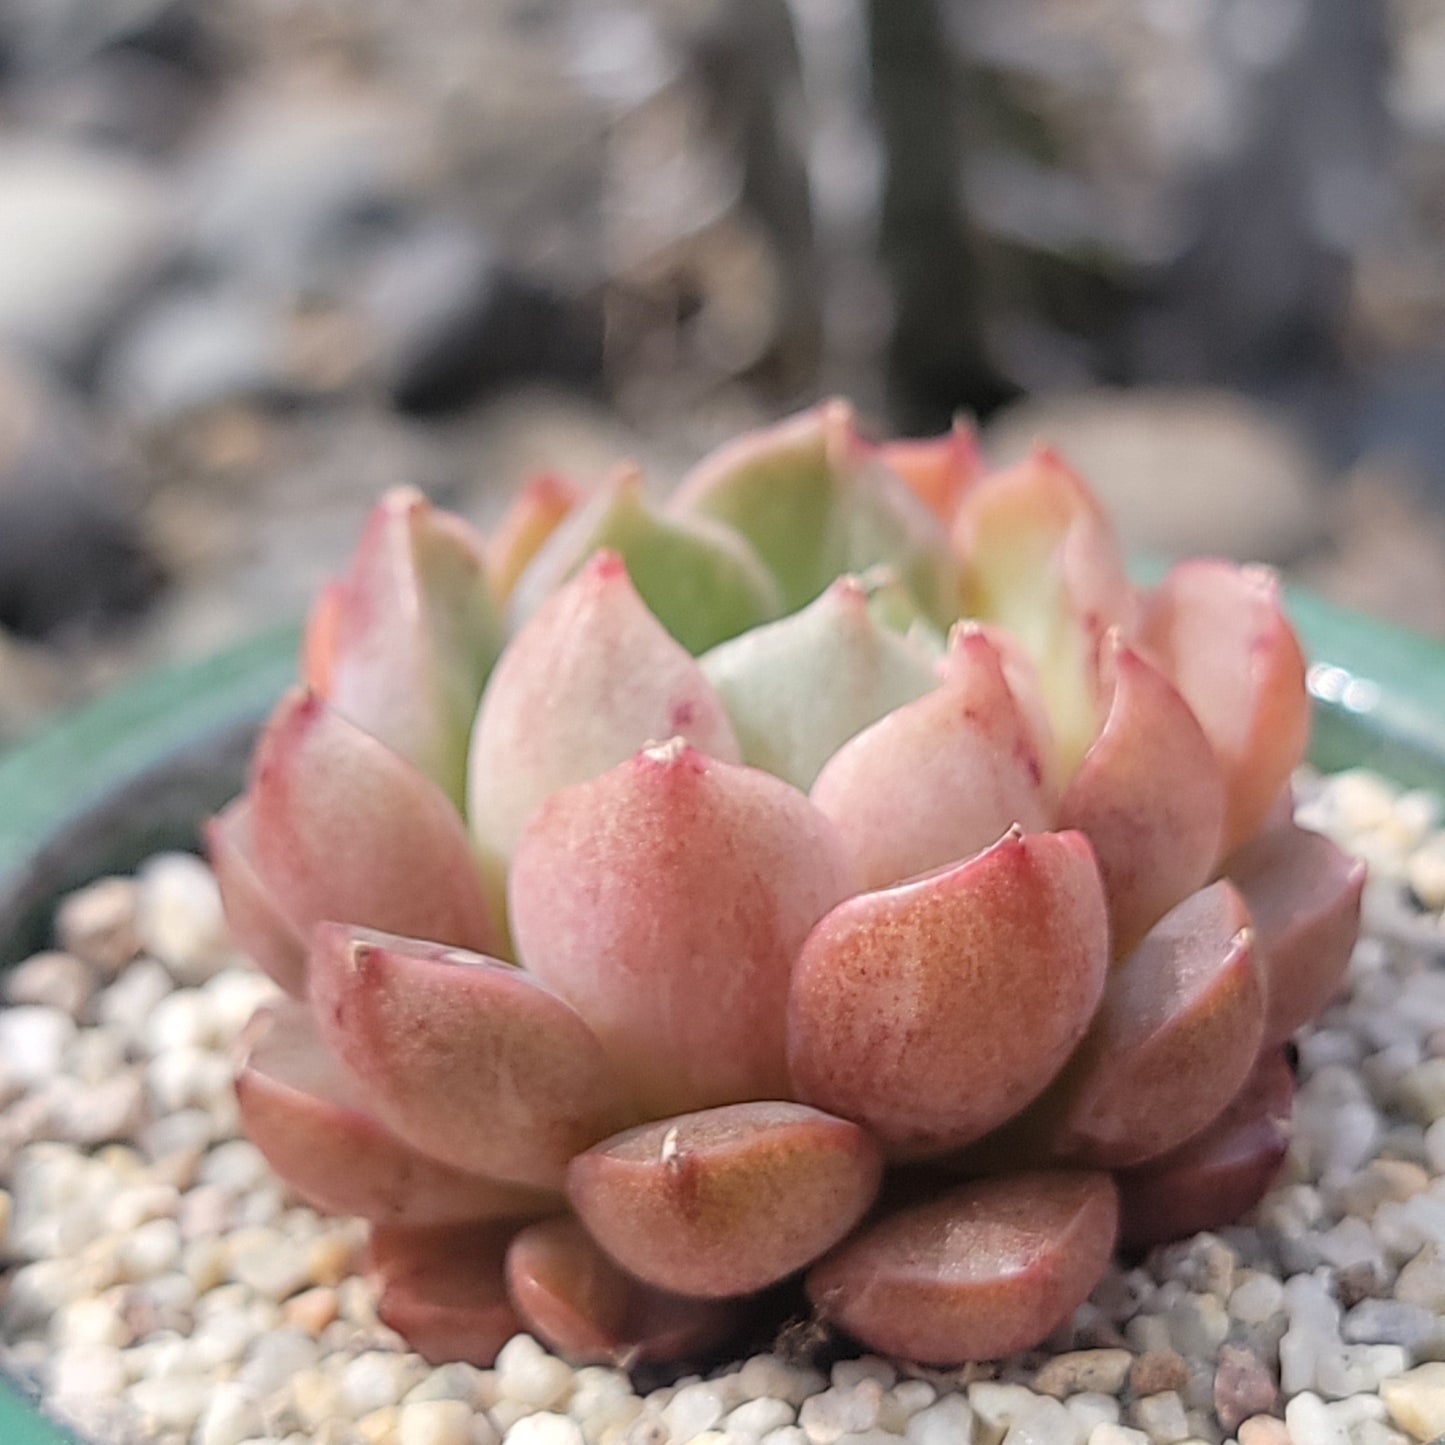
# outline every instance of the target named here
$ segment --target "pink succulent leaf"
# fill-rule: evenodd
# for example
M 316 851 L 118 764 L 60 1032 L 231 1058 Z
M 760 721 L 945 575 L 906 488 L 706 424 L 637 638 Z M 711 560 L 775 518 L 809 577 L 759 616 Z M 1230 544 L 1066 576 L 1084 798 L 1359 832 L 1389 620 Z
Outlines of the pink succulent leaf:
M 1262 1054 L 1247 1083 L 1218 1119 L 1169 1154 L 1117 1175 L 1121 1204 L 1121 1243 L 1130 1250 L 1141 1250 L 1204 1230 L 1219 1229 L 1242 1218 L 1262 1198 L 1278 1175 L 1288 1150 L 1294 1076 L 1282 1050 L 1275 1048 Z
M 1174 683 L 1196 715 L 1221 762 L 1226 796 L 1225 853 L 1234 850 L 1258 831 L 1304 754 L 1310 727 L 1304 661 L 1297 639 L 1282 610 L 1278 578 L 1269 570 L 1209 559 L 1180 562 L 1145 601 L 1137 645 Z
M 784 604 L 776 582 L 748 542 L 733 530 L 708 518 L 659 512 L 645 499 L 636 469 L 623 469 L 561 524 L 543 546 L 516 585 L 508 612 L 514 627 L 522 625 L 595 553 L 603 549 L 618 554 L 646 607 L 690 653 L 696 654 L 780 615 Z
M 836 577 L 882 564 L 895 570 L 925 613 L 939 626 L 947 626 L 959 613 L 957 577 L 943 529 L 929 509 L 859 435 L 851 407 L 836 399 L 731 443 L 702 461 L 683 481 L 671 504 L 675 514 L 712 517 L 747 539 L 781 586 L 784 612 L 794 612 L 818 596 Z
M 525 1328 L 507 1293 L 504 1272 L 505 1253 L 519 1226 L 514 1222 L 428 1228 L 374 1227 L 368 1245 L 366 1274 L 377 1300 L 377 1312 L 382 1322 L 405 1338 L 410 1348 L 434 1365 L 461 1360 L 482 1368 L 490 1366 L 504 1343 Z
M 835 581 L 814 603 L 784 619 L 753 630 L 708 652 L 700 661 L 704 673 L 722 701 L 737 733 L 744 761 L 805 790 L 811 786 L 828 758 L 847 740 L 898 707 L 926 694 L 937 684 L 927 651 L 874 618 L 868 585 L 856 578 Z
M 302 997 L 305 991 L 306 946 L 301 931 L 279 909 L 257 872 L 252 855 L 252 810 L 249 798 L 242 795 L 206 824 L 204 835 L 206 852 L 217 881 L 229 931 L 239 948 L 291 996 Z
M 1167 1152 L 1200 1131 L 1226 1107 L 1251 1073 L 1263 1036 L 1267 999 L 1261 961 L 1255 955 L 1249 915 L 1236 889 L 1223 880 L 1191 896 L 1165 916 L 1126 960 L 1111 972 L 1097 1016 L 1080 1049 L 1051 1092 L 1053 1152 L 1059 1158 L 1090 1167 L 1126 1168 Z
M 568 1171 L 568 1196 L 589 1233 L 615 1261 L 637 1278 L 684 1295 L 717 1298 L 756 1293 L 804 1267 L 841 1240 L 861 1220 L 877 1193 L 882 1171 L 881 1156 L 874 1141 L 856 1125 L 802 1105 L 783 1102 L 754 1102 L 725 1106 L 643 1125 L 600 1143 L 573 1160 Z
M 321 920 L 336 919 L 479 950 L 492 948 L 495 934 L 467 836 L 455 809 L 433 781 L 315 696 L 297 691 L 283 699 L 270 719 L 255 753 L 249 792 L 251 861 L 280 914 L 305 931 Z
M 929 1201 L 897 1210 L 852 1237 L 808 1274 L 807 1291 L 820 1315 L 877 1352 L 937 1366 L 1000 1358 L 1037 1345 L 1084 1300 L 1107 1268 L 1116 1237 L 1118 1208 L 1114 1184 L 1106 1172 L 1023 1172 L 958 1188 Z
M 854 882 L 833 826 L 796 789 L 760 771 L 720 762 L 677 739 L 644 750 L 600 777 L 555 794 L 536 812 L 517 849 L 508 887 L 515 942 L 527 967 L 583 1014 L 652 1117 L 786 1093 L 784 1019 L 790 966 L 813 923 L 853 890 Z
M 938 437 L 889 441 L 877 446 L 877 458 L 901 477 L 916 497 L 923 502 L 945 527 L 952 525 L 963 496 L 983 475 L 983 464 L 974 430 L 964 419 L 956 419 L 950 431 Z
M 1102 890 L 1091 850 L 1080 833 L 1010 834 L 977 857 L 892 888 L 855 897 L 833 909 L 809 935 L 794 970 L 789 1007 L 789 1060 L 797 1098 L 872 1129 L 893 1158 L 926 1157 L 959 1148 L 1004 1123 L 1042 1093 L 1082 1039 L 1102 995 L 1108 964 L 1107 923 Z
M 417 1151 L 454 1169 L 546 1189 L 559 1188 L 572 1155 L 635 1121 L 637 1115 L 595 1038 L 575 1012 L 530 975 L 507 964 L 464 952 L 337 924 L 323 924 L 315 931 L 311 963 L 312 1000 L 323 1038 L 352 1077 L 369 1112 Z
M 686 1298 L 654 1288 L 628 1276 L 608 1258 L 574 1218 L 560 1217 L 528 1226 L 514 1239 L 506 1259 L 508 1288 L 518 1313 L 535 1335 L 575 1364 L 604 1363 L 626 1368 L 647 1361 L 686 1358 L 719 1346 L 739 1327 L 742 1316 L 738 1301 Z
M 457 516 L 436 510 L 412 487 L 390 491 L 372 512 L 347 576 L 323 591 L 309 624 L 304 650 L 305 682 L 345 717 L 415 765 L 459 805 L 464 793 L 468 739 L 479 696 L 502 643 L 501 625 L 485 569 L 482 538 Z
M 360 1215 L 382 1224 L 424 1226 L 534 1217 L 562 1207 L 558 1195 L 462 1173 L 415 1152 L 376 1121 L 362 1105 L 360 1088 L 325 1046 L 310 1008 L 289 1000 L 262 1008 L 247 1030 L 246 1050 L 238 1068 L 236 1090 L 245 1132 L 281 1177 L 313 1207 L 333 1214 Z
M 645 607 L 616 554 L 601 552 L 551 598 L 511 642 L 483 697 L 472 742 L 469 799 L 470 820 L 488 880 L 498 893 L 524 825 L 544 799 L 567 787 L 599 776 L 654 740 L 681 735 L 700 750 L 730 762 L 741 760 L 738 742 L 722 704 L 695 661 Z
M 924 871 L 972 856 L 1016 823 L 1031 833 L 1050 827 L 1052 810 L 1047 793 L 1045 763 L 1034 731 L 1005 679 L 1000 654 L 980 631 L 956 630 L 940 685 L 917 700 L 902 705 L 845 743 L 825 764 L 810 793 L 814 806 L 834 823 L 847 846 L 864 888 L 882 888 Z
M 1058 826 L 1084 831 L 1095 850 L 1109 903 L 1114 957 L 1125 957 L 1168 910 L 1212 877 L 1221 847 L 1224 818 L 1224 781 L 1212 748 L 1191 710 L 1168 679 L 1131 649 L 1120 646 L 1111 659 L 1115 685 L 1105 724 L 1066 791 L 1059 810 Z
M 486 556 L 493 593 L 500 605 L 506 603 L 525 569 L 555 530 L 580 502 L 582 493 L 562 477 L 545 473 L 533 477 L 524 485 L 486 542 Z
M 1037 667 L 1064 778 L 1071 776 L 1093 739 L 1103 718 L 1098 673 L 1103 640 L 1112 626 L 1130 630 L 1137 603 L 1125 575 L 1116 539 L 1094 496 L 1052 451 L 1041 447 L 1019 465 L 986 477 L 962 496 L 953 531 L 954 546 L 964 564 L 964 603 L 968 616 L 1007 628 Z
M 1264 1035 L 1264 1047 L 1276 1047 L 1325 1009 L 1340 990 L 1359 930 L 1366 866 L 1321 835 L 1290 825 L 1260 834 L 1232 856 L 1225 869 L 1245 899 L 1253 919 L 1268 982 L 1269 1006 Z

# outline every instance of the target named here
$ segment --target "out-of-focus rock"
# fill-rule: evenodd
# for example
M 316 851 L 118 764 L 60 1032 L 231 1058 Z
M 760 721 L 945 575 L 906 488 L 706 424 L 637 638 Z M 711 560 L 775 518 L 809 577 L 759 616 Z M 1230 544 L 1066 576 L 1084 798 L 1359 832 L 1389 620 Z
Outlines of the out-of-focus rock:
M 207 407 L 238 399 L 275 396 L 288 389 L 288 323 L 265 298 L 239 291 L 176 290 L 154 298 L 106 351 L 99 371 L 99 389 L 106 400 L 128 418 L 144 426 L 171 421 Z
M 435 218 L 407 228 L 384 245 L 368 269 L 361 291 L 361 307 L 373 345 L 373 363 L 379 380 L 400 410 L 423 412 L 459 405 L 506 382 L 542 378 L 585 385 L 599 380 L 602 358 L 601 305 L 563 296 L 503 263 L 488 237 L 477 228 L 449 218 Z
M 144 547 L 122 469 L 104 451 L 84 413 L 59 386 L 0 352 L 0 628 L 24 637 L 37 638 L 93 629 L 136 611 L 151 595 L 159 581 L 157 566 Z
M 418 189 L 426 166 L 424 127 L 416 109 L 388 92 L 320 70 L 303 71 L 244 87 L 220 107 L 188 156 L 191 249 L 199 261 L 239 279 L 285 296 L 302 296 L 335 286 L 377 233 L 393 224 Z
M 0 138 L 0 339 L 53 361 L 79 361 L 109 322 L 159 269 L 171 251 L 173 201 L 153 171 L 115 156 L 54 144 Z
M 1297 558 L 1318 540 L 1323 531 L 1321 481 L 1315 461 L 1299 435 L 1280 416 L 1237 395 L 1218 391 L 1144 389 L 1136 391 L 1097 390 L 1025 400 L 1000 413 L 983 434 L 986 453 L 995 465 L 1016 461 L 1037 441 L 1055 446 L 1095 489 L 1114 518 L 1126 548 L 1165 557 L 1203 554 L 1279 563 Z

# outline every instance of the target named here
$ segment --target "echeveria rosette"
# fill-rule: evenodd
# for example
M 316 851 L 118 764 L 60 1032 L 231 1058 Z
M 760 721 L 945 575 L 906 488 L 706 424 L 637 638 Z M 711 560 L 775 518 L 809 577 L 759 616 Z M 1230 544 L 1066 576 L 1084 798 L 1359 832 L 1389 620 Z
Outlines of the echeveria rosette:
M 1302 661 L 1269 574 L 1216 561 L 1182 563 L 1152 592 L 1130 586 L 1098 502 L 1052 452 L 990 475 L 962 426 L 941 439 L 873 444 L 836 401 L 723 447 L 658 504 L 625 469 L 589 493 L 551 477 L 529 483 L 488 540 L 404 490 L 380 502 L 347 575 L 322 593 L 306 635 L 303 684 L 279 705 L 258 746 L 247 793 L 210 825 L 211 853 L 236 936 L 285 991 L 247 1030 L 237 1087 L 247 1132 L 303 1199 L 372 1221 L 371 1272 L 382 1316 L 428 1357 L 485 1360 L 522 1328 L 578 1361 L 681 1357 L 721 1346 L 781 1290 L 872 1348 L 946 1365 L 1035 1345 L 1088 1294 L 1121 1239 L 1131 1249 L 1232 1220 L 1263 1194 L 1283 1155 L 1292 1082 L 1283 1046 L 1336 991 L 1357 930 L 1362 869 L 1289 819 L 1288 788 L 1308 724 Z

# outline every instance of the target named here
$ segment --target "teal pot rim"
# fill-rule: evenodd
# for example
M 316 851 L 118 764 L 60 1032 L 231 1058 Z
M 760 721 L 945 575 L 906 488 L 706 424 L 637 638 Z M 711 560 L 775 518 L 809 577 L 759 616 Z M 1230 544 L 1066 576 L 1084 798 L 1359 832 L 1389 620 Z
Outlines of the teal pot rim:
M 44 734 L 0 757 L 0 965 L 45 946 L 54 903 L 60 895 L 105 873 L 129 870 L 157 849 L 196 847 L 198 823 L 239 791 L 251 742 L 265 714 L 295 676 L 299 633 L 286 627 L 209 659 L 156 672 L 59 721 Z M 1405 785 L 1445 792 L 1445 645 L 1326 602 L 1302 590 L 1288 591 L 1288 608 L 1311 660 L 1308 680 L 1316 711 L 1310 758 L 1322 771 L 1369 767 Z M 0 1382 L 0 1440 L 6 1445 L 70 1445 L 73 1438 L 41 1418 L 19 1391 Z

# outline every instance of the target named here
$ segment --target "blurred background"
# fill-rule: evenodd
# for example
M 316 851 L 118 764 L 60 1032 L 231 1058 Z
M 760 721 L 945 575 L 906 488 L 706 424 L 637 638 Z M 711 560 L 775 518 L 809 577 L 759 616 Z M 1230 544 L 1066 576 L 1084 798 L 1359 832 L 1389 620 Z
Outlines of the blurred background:
M 409 481 L 484 523 L 529 472 L 548 467 L 588 481 L 628 454 L 663 488 L 718 438 L 839 391 L 878 429 L 940 430 L 957 409 L 977 416 L 989 456 L 1006 461 L 1040 435 L 1058 442 L 1118 511 L 1132 547 L 1266 559 L 1340 600 L 1445 636 L 1445 4 L 1429 0 L 0 0 L 0 740 L 141 668 L 195 656 L 291 616 L 350 549 L 360 517 L 384 486 Z

